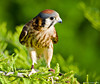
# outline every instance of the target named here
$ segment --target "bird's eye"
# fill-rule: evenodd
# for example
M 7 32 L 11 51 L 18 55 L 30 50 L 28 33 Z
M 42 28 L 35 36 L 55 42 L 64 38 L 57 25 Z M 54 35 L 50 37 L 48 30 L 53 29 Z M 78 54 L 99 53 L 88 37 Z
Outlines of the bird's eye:
M 53 20 L 54 18 L 55 17 L 50 17 L 50 20 Z

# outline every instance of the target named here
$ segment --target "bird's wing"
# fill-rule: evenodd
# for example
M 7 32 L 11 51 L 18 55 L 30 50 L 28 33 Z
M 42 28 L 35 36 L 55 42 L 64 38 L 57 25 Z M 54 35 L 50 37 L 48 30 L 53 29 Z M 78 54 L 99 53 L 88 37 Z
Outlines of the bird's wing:
M 52 41 L 55 45 L 58 41 L 58 35 L 54 27 L 54 33 L 52 37 Z
M 36 30 L 38 31 L 40 28 L 40 20 L 41 22 L 40 18 L 36 19 L 37 18 L 33 18 L 32 20 L 25 24 L 25 26 L 24 26 L 19 38 L 19 42 L 24 45 L 26 43 L 27 39 L 31 32 L 33 33 L 35 29 Z M 39 20 L 38 21 L 38 19 L 39 19 Z
M 26 25 L 24 26 L 19 38 L 19 42 L 24 45 L 25 43 L 25 39 L 28 34 L 28 29 Z

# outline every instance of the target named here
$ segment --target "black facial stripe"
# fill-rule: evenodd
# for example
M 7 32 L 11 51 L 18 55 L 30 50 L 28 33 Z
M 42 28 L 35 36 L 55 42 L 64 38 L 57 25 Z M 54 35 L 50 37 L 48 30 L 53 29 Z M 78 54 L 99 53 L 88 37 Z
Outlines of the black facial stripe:
M 42 27 L 44 27 L 45 23 L 45 19 L 43 19 L 42 22 Z
M 38 24 L 39 22 L 37 18 L 35 22 L 38 26 Z
M 48 28 L 50 28 L 54 22 L 54 20 L 49 26 Z

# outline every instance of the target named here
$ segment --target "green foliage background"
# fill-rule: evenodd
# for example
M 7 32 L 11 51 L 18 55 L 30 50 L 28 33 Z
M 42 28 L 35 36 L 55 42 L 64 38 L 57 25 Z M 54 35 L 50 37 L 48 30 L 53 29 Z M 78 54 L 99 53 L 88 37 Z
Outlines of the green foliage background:
M 14 57 L 11 54 L 15 52 L 18 56 L 16 61 L 15 62 L 14 66 L 7 63 L 10 68 L 10 69 L 6 69 L 8 68 L 3 66 L 8 66 L 3 63 L 1 64 L 0 65 L 0 70 L 7 71 L 12 70 L 10 66 L 16 67 L 18 69 L 30 69 L 31 65 L 31 61 L 29 57 L 27 57 L 27 52 L 26 48 L 21 45 L 18 40 L 19 35 L 21 30 L 22 30 L 23 25 L 34 17 L 41 11 L 45 9 L 53 9 L 57 11 L 60 15 L 64 23 L 55 25 L 59 37 L 59 41 L 54 47 L 54 55 L 51 63 L 51 67 L 55 67 L 58 62 L 62 73 L 68 72 L 72 70 L 75 72 L 75 76 L 79 82 L 83 83 L 86 79 L 86 76 L 88 73 L 89 77 L 89 81 L 93 82 L 96 81 L 100 81 L 100 4 L 99 6 L 100 2 L 99 0 L 82 0 L 84 1 L 78 0 L 52 0 L 3 0 L 1 1 L 0 2 L 0 57 L 0 62 L 2 61 L 1 59 L 5 58 L 6 63 L 7 62 L 6 57 Z M 38 63 L 40 64 L 35 66 L 37 67 L 35 68 L 39 68 L 39 66 L 45 66 L 45 63 L 42 63 L 42 61 Z

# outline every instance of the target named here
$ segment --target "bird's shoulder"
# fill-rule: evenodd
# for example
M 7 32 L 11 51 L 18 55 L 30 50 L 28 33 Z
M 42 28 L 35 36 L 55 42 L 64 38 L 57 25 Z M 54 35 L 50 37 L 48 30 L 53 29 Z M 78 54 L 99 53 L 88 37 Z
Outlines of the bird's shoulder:
M 25 24 L 28 28 L 29 29 L 33 29 L 39 31 L 43 28 L 42 24 L 43 26 L 42 22 L 43 24 L 42 20 L 43 22 L 42 18 L 38 17 L 33 18 L 32 20 Z
M 58 41 L 58 35 L 54 26 L 53 33 L 53 34 L 51 38 L 53 43 L 56 44 Z
M 26 43 L 25 42 L 25 38 L 29 36 L 31 35 L 29 34 L 33 34 L 40 31 L 42 27 L 40 26 L 41 20 L 40 18 L 33 18 L 33 19 L 29 21 L 29 22 L 25 24 L 23 28 L 19 37 L 19 42 L 22 44 Z M 38 19 L 38 20 L 37 21 L 37 19 Z

